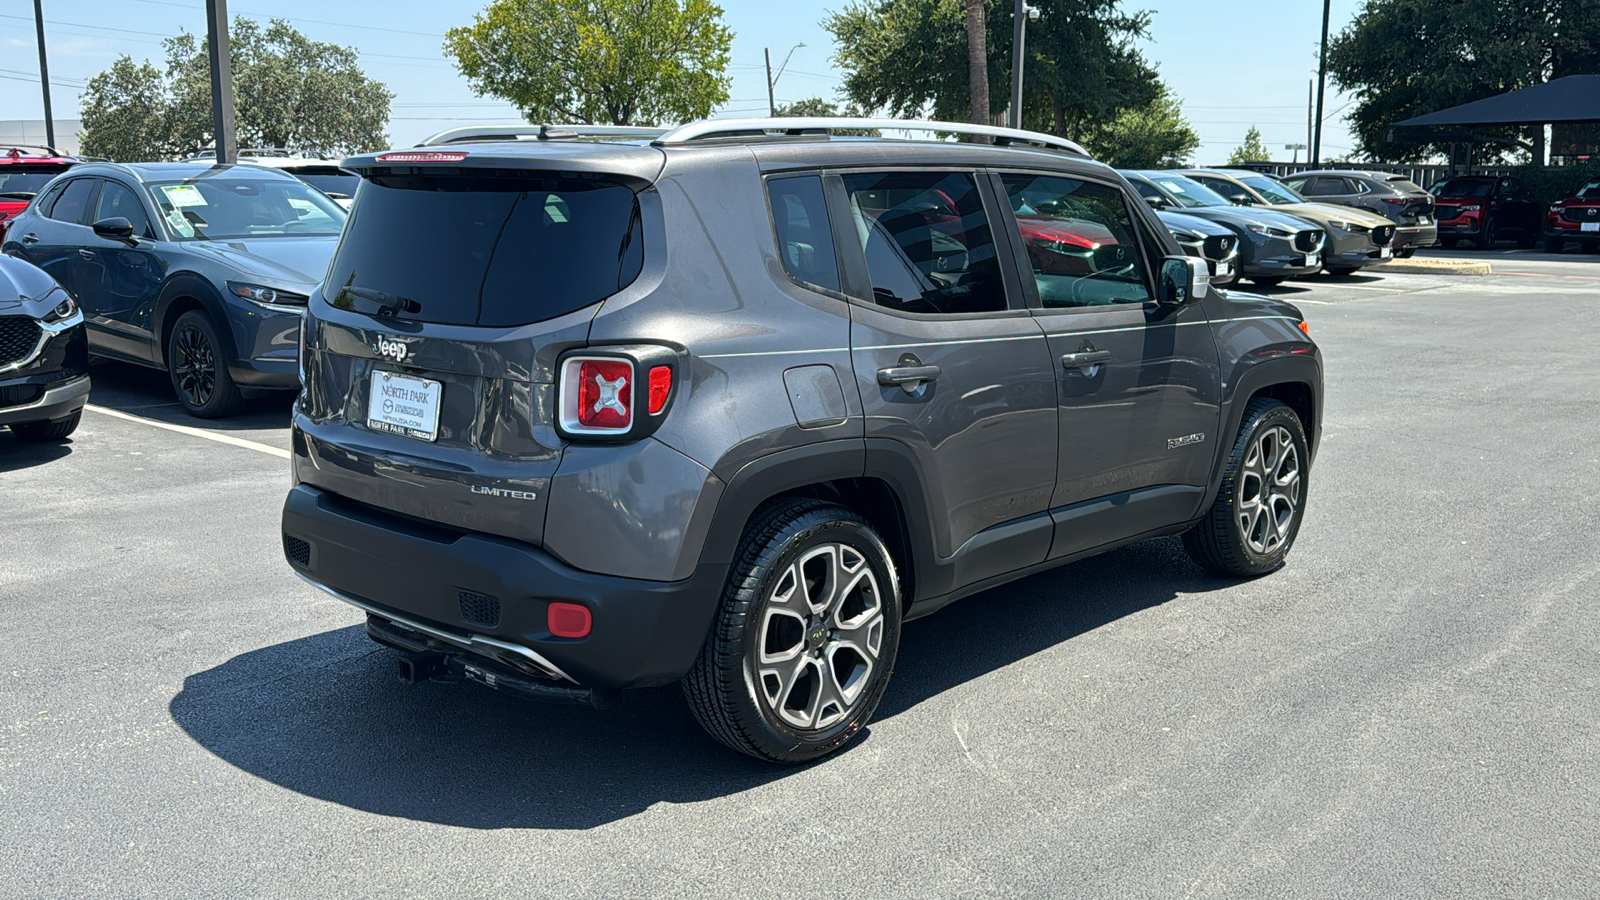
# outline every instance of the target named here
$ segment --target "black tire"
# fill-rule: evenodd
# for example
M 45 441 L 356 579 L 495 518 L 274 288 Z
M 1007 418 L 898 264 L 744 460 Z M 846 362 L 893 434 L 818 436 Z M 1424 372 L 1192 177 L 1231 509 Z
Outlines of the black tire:
M 860 516 L 843 507 L 817 500 L 787 498 L 760 509 L 746 529 L 715 621 L 697 662 L 681 683 L 695 717 L 710 735 L 733 749 L 773 763 L 807 763 L 840 749 L 856 737 L 878 705 L 892 673 L 900 634 L 900 590 L 894 563 L 881 539 Z M 877 660 L 869 661 L 845 635 L 870 645 L 876 630 Z M 824 586 L 828 592 L 819 614 L 807 598 Z M 842 689 L 835 665 L 851 666 Z M 844 628 L 838 614 L 855 611 L 843 621 L 857 624 Z M 808 610 L 803 620 L 792 609 Z M 798 696 L 804 680 L 805 698 Z
M 1394 254 L 1395 258 L 1406 259 L 1412 258 L 1415 254 L 1417 249 L 1416 247 L 1409 247 L 1404 249 L 1396 251 Z
M 1458 246 L 1459 238 L 1452 236 L 1448 237 L 1443 237 L 1439 238 L 1439 245 L 1445 249 L 1453 249 Z
M 1351 276 L 1358 271 L 1358 267 L 1338 267 L 1334 268 L 1328 268 L 1324 270 L 1329 277 L 1338 278 L 1343 278 Z
M 62 419 L 12 424 L 10 428 L 17 440 L 32 443 L 52 442 L 62 440 L 70 436 L 78 427 L 81 417 L 81 409 Z
M 1297 415 L 1281 401 L 1259 397 L 1248 404 L 1229 458 L 1218 496 L 1204 519 L 1181 536 L 1184 549 L 1195 563 L 1213 572 L 1240 577 L 1256 577 L 1280 569 L 1297 535 L 1306 505 L 1309 455 L 1303 427 Z M 1248 502 L 1252 493 L 1258 498 L 1254 508 L 1259 509 L 1259 498 L 1266 483 L 1263 473 L 1273 475 L 1274 487 L 1283 491 L 1268 490 L 1267 507 L 1252 516 Z M 1293 448 L 1293 458 L 1282 453 L 1270 460 L 1263 442 L 1270 437 L 1279 448 Z M 1277 481 L 1288 473 L 1287 465 L 1293 465 L 1293 484 Z M 1283 519 L 1280 502 L 1287 499 L 1288 515 Z
M 1287 276 L 1272 276 L 1270 277 L 1254 277 L 1250 279 L 1253 284 L 1259 287 L 1273 287 L 1281 284 L 1286 280 Z
M 1543 244 L 1544 252 L 1553 254 L 1560 253 L 1564 250 L 1565 244 L 1565 240 L 1560 238 L 1545 238 Z
M 1488 218 L 1479 234 L 1474 240 L 1475 245 L 1480 249 L 1492 249 L 1496 246 L 1500 239 L 1498 222 L 1492 218 Z
M 166 352 L 169 376 L 178 400 L 191 415 L 201 418 L 221 418 L 237 413 L 243 402 L 241 392 L 228 371 L 224 346 L 209 315 L 201 310 L 192 310 L 180 316 L 174 325 Z
M 1582 245 L 1583 252 L 1596 253 L 1600 253 L 1600 243 L 1587 243 Z

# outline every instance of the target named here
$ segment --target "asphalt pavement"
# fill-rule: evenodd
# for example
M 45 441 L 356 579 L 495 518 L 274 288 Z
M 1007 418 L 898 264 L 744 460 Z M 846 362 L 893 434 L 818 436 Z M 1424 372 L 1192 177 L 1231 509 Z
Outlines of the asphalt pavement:
M 1600 472 L 1594 394 L 1600 379 L 1600 255 L 1496 253 L 1489 277 L 1369 274 L 1286 284 L 1267 292 L 1301 304 L 1327 359 L 1326 437 L 1309 479 L 1309 513 L 1285 569 L 1242 583 L 1195 569 L 1173 539 L 1147 542 L 973 597 L 905 628 L 898 669 L 871 730 L 849 751 L 803 769 L 776 768 L 730 753 L 701 733 L 674 687 L 634 692 L 606 711 L 536 705 L 471 684 L 400 685 L 390 655 L 363 637 L 359 614 L 293 578 L 281 555 L 277 517 L 286 488 L 287 397 L 267 396 L 227 423 L 196 422 L 173 404 L 162 374 L 97 364 L 92 404 L 70 444 L 37 448 L 0 434 L 0 897 L 402 896 L 755 897 L 1600 897 Z

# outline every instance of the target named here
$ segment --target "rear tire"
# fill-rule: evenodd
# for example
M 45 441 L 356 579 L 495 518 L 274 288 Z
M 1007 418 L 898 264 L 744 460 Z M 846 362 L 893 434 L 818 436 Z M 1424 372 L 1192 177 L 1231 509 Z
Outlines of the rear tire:
M 52 442 L 62 440 L 70 436 L 79 425 L 81 417 L 81 409 L 62 419 L 13 424 L 9 427 L 17 440 L 32 443 Z
M 1250 279 L 1253 284 L 1259 287 L 1274 287 L 1281 284 L 1286 280 L 1286 276 L 1272 276 L 1270 277 L 1256 277 Z
M 1305 509 L 1309 455 L 1303 427 L 1296 413 L 1280 401 L 1259 397 L 1248 404 L 1216 499 L 1203 520 L 1182 535 L 1182 544 L 1193 562 L 1210 571 L 1240 577 L 1256 577 L 1280 569 L 1297 535 Z
M 1359 269 L 1352 267 L 1338 267 L 1336 268 L 1328 268 L 1325 270 L 1327 275 L 1334 278 L 1344 278 L 1352 275 Z
M 1498 223 L 1492 218 L 1485 222 L 1483 229 L 1474 241 L 1477 247 L 1484 250 L 1493 249 L 1499 241 L 1499 233 Z
M 242 406 L 243 398 L 228 369 L 224 346 L 209 315 L 199 310 L 192 310 L 181 315 L 174 325 L 166 353 L 169 376 L 178 399 L 191 415 L 201 418 L 221 418 L 234 414 Z
M 800 764 L 828 755 L 853 740 L 877 708 L 892 673 L 900 634 L 900 590 L 894 563 L 881 539 L 861 517 L 848 509 L 818 500 L 786 498 L 759 510 L 745 531 L 715 622 L 697 661 L 681 684 L 696 719 L 712 736 L 734 750 L 775 763 Z
M 1406 259 L 1412 258 L 1415 255 L 1417 248 L 1413 247 L 1409 247 L 1402 250 L 1396 251 L 1394 254 L 1395 258 Z

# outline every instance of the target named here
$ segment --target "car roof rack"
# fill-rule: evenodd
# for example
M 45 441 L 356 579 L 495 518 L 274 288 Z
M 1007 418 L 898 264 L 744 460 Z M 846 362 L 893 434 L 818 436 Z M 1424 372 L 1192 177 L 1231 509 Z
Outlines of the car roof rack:
M 52 157 L 62 158 L 66 155 L 49 146 L 43 145 L 13 144 L 0 145 L 0 154 L 15 158 L 25 155 L 41 155 L 36 153 L 26 153 L 23 151 L 44 151 L 44 155 Z
M 468 126 L 449 129 L 429 137 L 414 146 L 422 147 L 471 142 L 537 140 L 541 141 L 589 138 L 636 139 L 657 139 L 672 129 L 665 127 L 568 124 L 544 124 L 539 126 L 523 125 L 495 126 Z
M 679 145 L 702 139 L 768 136 L 797 136 L 818 135 L 837 130 L 891 130 L 955 134 L 991 137 L 998 146 L 1029 145 L 1055 150 L 1062 150 L 1085 157 L 1091 156 L 1080 144 L 1057 136 L 1019 129 L 952 122 L 853 117 L 782 117 L 770 118 L 704 120 L 679 126 L 662 135 L 653 142 L 657 145 Z

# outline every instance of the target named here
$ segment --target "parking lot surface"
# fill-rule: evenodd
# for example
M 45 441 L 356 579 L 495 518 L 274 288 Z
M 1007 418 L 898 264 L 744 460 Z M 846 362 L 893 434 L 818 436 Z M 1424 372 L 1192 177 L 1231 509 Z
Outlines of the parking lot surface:
M 1269 292 L 1301 304 L 1327 359 L 1326 431 L 1298 544 L 1283 571 L 1248 583 L 1206 575 L 1170 540 L 1150 541 L 976 596 L 905 628 L 896 675 L 869 734 L 849 751 L 806 768 L 780 769 L 732 754 L 703 734 L 673 687 L 634 692 L 606 711 L 536 705 L 471 684 L 400 685 L 391 655 L 365 639 L 359 614 L 295 579 L 282 559 L 277 519 L 287 484 L 287 396 L 260 398 L 239 419 L 200 423 L 173 404 L 163 373 L 97 364 L 91 405 L 70 445 L 26 446 L 0 433 L 0 627 L 0 894 L 6 897 L 177 896 L 1072 896 L 1077 897 L 1600 896 L 1600 553 L 1600 473 L 1594 392 L 1600 381 L 1600 256 L 1470 252 L 1495 264 L 1487 278 L 1374 273 L 1286 284 Z

